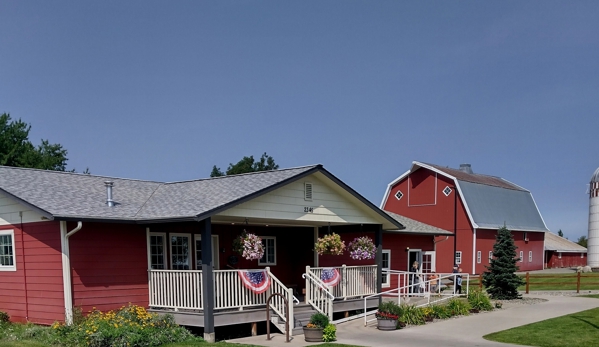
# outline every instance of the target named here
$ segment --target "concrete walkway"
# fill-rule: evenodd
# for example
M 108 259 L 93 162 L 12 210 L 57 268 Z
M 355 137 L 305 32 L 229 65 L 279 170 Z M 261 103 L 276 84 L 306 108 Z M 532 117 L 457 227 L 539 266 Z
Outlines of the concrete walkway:
M 520 305 L 500 310 L 444 320 L 420 326 L 415 326 L 393 331 L 380 331 L 376 329 L 376 322 L 372 322 L 368 327 L 363 327 L 363 319 L 359 319 L 337 325 L 337 343 L 361 346 L 412 346 L 416 347 L 435 346 L 517 346 L 483 340 L 484 335 L 552 318 L 599 307 L 599 299 L 550 295 L 532 295 L 528 297 L 543 298 L 549 301 L 530 305 Z M 270 342 L 266 340 L 266 335 L 229 340 L 228 342 L 267 346 L 308 346 L 318 344 L 305 342 L 302 335 L 296 335 L 290 343 L 285 343 L 285 336 L 280 334 L 274 334 Z

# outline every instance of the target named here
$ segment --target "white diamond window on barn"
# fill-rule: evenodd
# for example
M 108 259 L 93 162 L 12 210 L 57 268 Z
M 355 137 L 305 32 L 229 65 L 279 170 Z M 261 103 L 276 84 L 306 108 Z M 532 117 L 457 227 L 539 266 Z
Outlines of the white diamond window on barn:
M 451 194 L 452 190 L 449 186 L 448 186 L 444 188 L 443 192 L 445 196 L 449 196 Z
M 402 192 L 398 190 L 395 195 L 396 199 L 399 200 L 403 197 L 403 193 Z

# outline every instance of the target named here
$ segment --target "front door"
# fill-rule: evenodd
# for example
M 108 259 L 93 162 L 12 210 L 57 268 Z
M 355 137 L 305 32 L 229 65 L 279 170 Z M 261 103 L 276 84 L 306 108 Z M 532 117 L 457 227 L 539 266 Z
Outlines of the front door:
M 435 251 L 426 251 L 422 253 L 422 260 L 421 267 L 422 273 L 428 273 L 435 272 Z
M 422 269 L 421 249 L 410 249 L 409 252 L 408 256 L 408 260 L 407 271 L 411 271 L 410 270 L 414 262 L 417 261 L 419 264 L 420 269 Z

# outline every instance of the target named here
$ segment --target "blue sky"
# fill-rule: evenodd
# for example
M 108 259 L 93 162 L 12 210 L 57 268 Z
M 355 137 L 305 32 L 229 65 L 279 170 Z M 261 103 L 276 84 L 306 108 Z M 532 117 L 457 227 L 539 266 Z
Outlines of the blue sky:
M 501 176 L 530 190 L 550 230 L 562 229 L 571 240 L 588 233 L 588 181 L 599 164 L 597 140 L 599 123 L 599 1 L 196 1 L 0 1 L 0 111 L 32 124 L 31 139 L 37 144 L 43 137 L 68 149 L 69 167 L 81 172 L 88 166 L 93 174 L 164 181 L 173 181 L 208 177 L 213 164 L 223 169 L 245 156 L 268 152 L 282 168 L 319 163 L 378 206 L 388 183 L 410 168 L 413 160 L 454 167 L 469 162 L 476 173 Z

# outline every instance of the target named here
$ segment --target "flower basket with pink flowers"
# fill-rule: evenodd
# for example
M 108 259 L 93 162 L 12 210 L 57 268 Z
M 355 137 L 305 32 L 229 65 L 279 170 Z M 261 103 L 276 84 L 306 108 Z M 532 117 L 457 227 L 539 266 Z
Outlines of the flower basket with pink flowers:
M 350 257 L 355 260 L 361 260 L 374 259 L 376 254 L 376 248 L 373 242 L 369 237 L 364 236 L 362 237 L 357 237 L 352 241 L 348 244 L 348 249 L 350 253 Z
M 333 234 L 328 234 L 323 236 L 322 238 L 318 238 L 315 244 L 315 249 L 319 255 L 327 254 L 332 255 L 342 255 L 345 248 L 345 241 L 342 241 L 339 235 L 335 233 L 331 233 Z
M 233 249 L 237 252 L 243 257 L 248 260 L 257 260 L 262 258 L 264 254 L 264 247 L 261 238 L 255 234 L 249 233 L 245 230 L 236 238 L 233 243 Z

